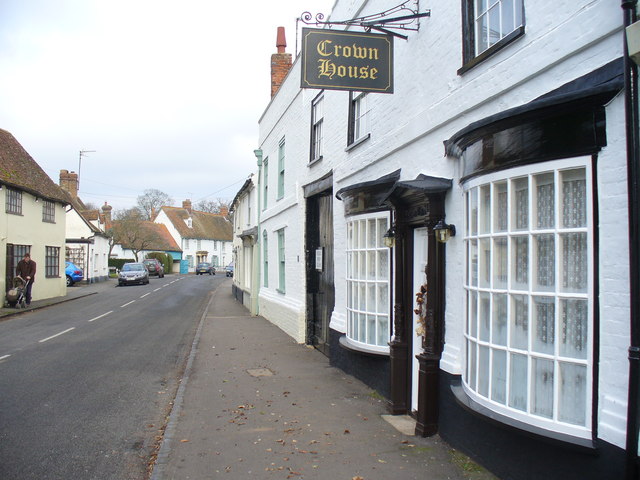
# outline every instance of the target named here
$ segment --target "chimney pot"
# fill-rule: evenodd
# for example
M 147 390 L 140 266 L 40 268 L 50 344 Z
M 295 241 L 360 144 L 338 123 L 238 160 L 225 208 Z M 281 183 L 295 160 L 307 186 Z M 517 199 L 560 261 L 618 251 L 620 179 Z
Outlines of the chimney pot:
M 281 26 L 277 28 L 277 39 L 276 41 L 277 53 L 285 53 L 286 45 L 287 47 L 285 32 L 285 27 Z

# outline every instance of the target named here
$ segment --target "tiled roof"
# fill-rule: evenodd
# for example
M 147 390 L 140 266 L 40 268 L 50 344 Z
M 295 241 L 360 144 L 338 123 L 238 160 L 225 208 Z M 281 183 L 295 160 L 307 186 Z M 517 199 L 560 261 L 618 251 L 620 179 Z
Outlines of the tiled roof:
M 232 241 L 233 235 L 233 228 L 231 222 L 223 215 L 192 210 L 190 215 L 186 209 L 178 207 L 165 207 L 161 209 L 165 213 L 179 233 L 182 238 L 188 238 L 227 241 Z M 192 223 L 192 228 L 188 227 L 185 220 L 189 218 L 191 215 Z
M 19 143 L 12 134 L 0 128 L 0 183 L 47 199 L 65 203 L 69 203 L 68 198 L 65 193 L 44 171 Z
M 165 225 L 156 223 L 149 221 L 141 221 L 141 225 L 148 232 L 152 239 L 149 244 L 145 246 L 144 250 L 169 251 L 178 252 L 182 252 L 182 250 L 175 241 Z M 123 248 L 132 248 L 125 241 L 121 243 Z M 112 223 L 116 224 L 117 220 Z

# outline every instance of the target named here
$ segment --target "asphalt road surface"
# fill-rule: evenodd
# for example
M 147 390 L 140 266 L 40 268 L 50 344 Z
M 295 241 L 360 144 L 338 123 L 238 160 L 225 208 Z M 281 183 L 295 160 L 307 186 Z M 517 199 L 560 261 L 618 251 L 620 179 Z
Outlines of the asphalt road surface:
M 96 294 L 0 321 L 0 479 L 145 479 L 160 438 L 200 319 L 209 300 L 210 292 L 226 280 L 223 276 L 166 275 L 162 280 L 153 276 L 149 285 L 118 287 L 111 279 L 109 287 Z M 231 288 L 226 281 L 222 288 Z

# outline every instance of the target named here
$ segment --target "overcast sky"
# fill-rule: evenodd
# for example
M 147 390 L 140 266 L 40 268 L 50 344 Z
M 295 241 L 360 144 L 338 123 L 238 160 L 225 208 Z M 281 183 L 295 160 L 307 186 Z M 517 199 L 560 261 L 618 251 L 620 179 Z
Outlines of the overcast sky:
M 0 0 L 0 127 L 10 132 L 57 184 L 60 170 L 79 171 L 79 150 L 95 150 L 83 156 L 80 169 L 80 198 L 100 206 L 106 201 L 117 209 L 133 206 L 145 189 L 154 188 L 169 194 L 177 206 L 188 197 L 195 203 L 204 199 L 232 199 L 256 165 L 253 151 L 258 145 L 258 120 L 270 100 L 270 55 L 275 52 L 277 26 L 285 26 L 289 53 L 296 50 L 296 19 L 304 11 L 329 14 L 335 0 L 253 0 L 220 2 L 213 0 Z

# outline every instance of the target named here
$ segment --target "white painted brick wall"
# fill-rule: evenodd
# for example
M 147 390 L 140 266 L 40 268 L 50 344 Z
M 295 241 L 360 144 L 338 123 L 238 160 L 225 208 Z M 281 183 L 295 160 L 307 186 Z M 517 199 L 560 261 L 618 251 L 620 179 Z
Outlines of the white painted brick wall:
M 462 368 L 464 306 L 463 301 L 464 245 L 461 232 L 463 225 L 463 189 L 459 184 L 460 162 L 444 156 L 443 141 L 472 122 L 528 102 L 621 56 L 622 48 L 620 5 L 608 0 L 542 0 L 526 3 L 526 35 L 464 74 L 456 74 L 462 63 L 460 1 L 431 2 L 431 18 L 420 19 L 420 32 L 409 32 L 409 40 L 395 40 L 395 94 L 371 94 L 371 138 L 351 151 L 346 152 L 348 93 L 325 91 L 324 160 L 309 167 L 310 103 L 319 91 L 299 89 L 300 62 L 296 61 L 290 74 L 260 120 L 260 145 L 269 160 L 269 208 L 263 212 L 262 228 L 269 232 L 269 287 L 261 292 L 261 313 L 299 341 L 304 341 L 304 200 L 301 187 L 333 170 L 334 191 L 355 183 L 372 180 L 402 167 L 402 180 L 414 179 L 419 173 L 455 179 L 446 201 L 447 221 L 458 226 L 460 234 L 447 244 L 446 282 L 446 344 L 441 368 L 458 375 Z M 623 103 L 619 96 L 607 108 L 607 147 L 598 155 L 598 205 L 600 209 L 600 355 L 598 431 L 604 440 L 623 447 L 628 364 L 629 308 L 626 180 Z M 335 262 L 335 307 L 330 327 L 344 332 L 346 315 L 345 252 L 346 227 L 342 202 L 334 200 Z M 387 0 L 338 0 L 331 15 L 333 21 L 373 13 L 398 4 Z M 287 287 L 285 295 L 277 294 L 277 238 L 274 231 L 286 226 L 287 246 Z M 278 141 L 286 135 L 287 180 L 286 197 L 276 203 Z

